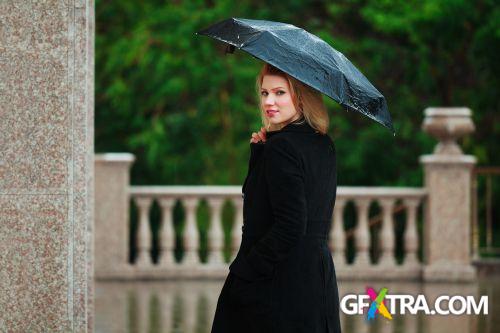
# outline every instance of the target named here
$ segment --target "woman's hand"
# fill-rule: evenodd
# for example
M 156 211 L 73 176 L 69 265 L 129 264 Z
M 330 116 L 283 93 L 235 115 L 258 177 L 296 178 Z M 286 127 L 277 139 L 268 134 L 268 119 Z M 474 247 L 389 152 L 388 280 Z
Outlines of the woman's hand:
M 252 134 L 252 138 L 250 139 L 250 143 L 258 143 L 259 141 L 266 142 L 266 131 L 264 127 L 261 127 L 260 131 L 256 133 L 257 132 L 253 132 Z

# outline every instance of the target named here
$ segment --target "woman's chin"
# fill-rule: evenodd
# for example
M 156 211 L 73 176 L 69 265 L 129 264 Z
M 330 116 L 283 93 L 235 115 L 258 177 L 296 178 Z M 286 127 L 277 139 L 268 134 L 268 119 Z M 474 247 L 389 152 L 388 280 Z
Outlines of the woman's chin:
M 269 122 L 273 125 L 279 125 L 282 121 L 278 119 L 276 118 L 278 117 L 271 117 L 273 118 L 268 118 Z

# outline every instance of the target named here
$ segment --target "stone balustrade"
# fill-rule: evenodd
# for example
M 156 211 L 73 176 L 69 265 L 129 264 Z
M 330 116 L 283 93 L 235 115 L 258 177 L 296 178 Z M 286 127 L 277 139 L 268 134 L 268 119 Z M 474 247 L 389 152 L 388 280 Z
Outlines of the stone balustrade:
M 241 233 L 243 222 L 241 186 L 132 186 L 130 190 L 130 197 L 138 212 L 136 240 L 137 255 L 129 270 L 118 270 L 119 277 L 149 278 L 186 277 L 222 277 L 226 275 L 229 263 L 223 260 L 224 240 L 221 213 L 223 205 L 227 200 L 235 207 L 235 215 L 230 234 L 231 240 L 231 261 L 234 257 L 241 241 Z M 417 188 L 380 188 L 358 187 L 339 187 L 329 235 L 329 243 L 339 279 L 375 279 L 381 277 L 385 279 L 420 279 L 421 265 L 417 255 L 418 245 L 418 234 L 416 224 L 418 208 L 425 198 L 425 190 Z M 197 216 L 197 209 L 202 200 L 206 201 L 210 211 L 210 218 L 208 232 L 208 260 L 203 264 L 199 256 L 200 244 Z M 173 208 L 178 200 L 185 210 L 185 224 L 182 236 L 183 256 L 180 262 L 176 262 L 174 254 L 175 246 Z M 161 210 L 161 219 L 159 235 L 159 257 L 157 263 L 153 263 L 151 254 L 153 245 L 149 219 L 151 206 L 156 201 Z M 374 203 L 380 207 L 382 219 L 373 221 L 381 225 L 379 237 L 370 237 L 369 209 Z M 349 232 L 344 229 L 344 210 L 348 202 L 352 202 L 356 210 L 356 227 Z M 406 224 L 403 235 L 396 235 L 394 213 L 397 202 L 406 212 Z M 395 253 L 396 237 L 403 237 L 404 257 L 402 264 L 396 264 Z M 347 240 L 351 236 L 355 242 L 355 261 L 349 264 L 346 257 Z M 380 258 L 375 262 L 370 260 L 369 249 L 376 243 L 381 245 Z M 116 278 L 116 273 L 108 276 Z
M 228 200 L 234 205 L 236 212 L 233 231 L 231 235 L 232 243 L 232 258 L 236 255 L 241 238 L 241 230 L 243 223 L 243 201 L 241 197 L 241 187 L 235 186 L 147 186 L 143 187 L 132 187 L 130 193 L 133 201 L 137 207 L 139 212 L 137 242 L 137 249 L 138 253 L 136 263 L 143 268 L 153 265 L 150 253 L 152 249 L 150 223 L 148 218 L 150 209 L 154 200 L 161 206 L 160 251 L 159 266 L 168 267 L 179 265 L 189 269 L 201 265 L 201 261 L 198 255 L 200 244 L 197 216 L 197 209 L 201 200 L 205 199 L 210 209 L 210 219 L 208 235 L 208 250 L 209 254 L 207 264 L 215 267 L 224 265 L 223 252 L 224 238 L 221 215 L 223 204 Z M 178 199 L 185 209 L 185 224 L 183 236 L 184 255 L 181 262 L 175 263 L 174 256 L 173 207 Z
M 474 130 L 470 110 L 466 108 L 427 108 L 422 129 L 439 140 L 432 155 L 420 156 L 424 171 L 424 184 L 423 188 L 359 187 L 338 187 L 329 236 L 329 242 L 338 279 L 385 280 L 473 281 L 477 275 L 470 258 L 471 246 L 471 207 L 470 188 L 472 169 L 476 161 L 473 156 L 463 154 L 456 141 L 462 136 Z M 95 274 L 98 279 L 159 279 L 195 277 L 224 278 L 240 244 L 243 223 L 241 186 L 129 186 L 129 168 L 134 159 L 131 154 L 114 154 L 96 155 L 96 236 Z M 206 262 L 200 258 L 201 243 L 197 211 L 202 200 L 208 205 L 210 213 L 208 224 L 207 247 L 208 256 Z M 150 215 L 154 202 L 160 207 L 159 250 L 158 260 L 153 261 L 153 244 Z M 184 228 L 181 235 L 182 241 L 177 244 L 174 229 L 174 207 L 178 202 L 184 209 Z M 224 234 L 222 224 L 222 209 L 228 200 L 234 207 L 234 220 L 229 235 Z M 130 239 L 130 203 L 137 209 L 137 229 Z M 224 240 L 226 236 L 231 238 L 230 259 L 224 261 Z M 129 250 L 135 243 L 136 259 L 129 263 Z M 182 257 L 179 262 L 173 254 L 182 249 Z M 354 215 L 345 213 L 352 204 Z M 372 207 L 379 210 L 380 214 L 372 214 Z M 396 258 L 396 253 L 402 254 L 402 258 Z M 423 226 L 420 233 L 417 225 Z
M 396 279 L 420 279 L 422 265 L 418 258 L 419 238 L 417 227 L 418 208 L 425 201 L 426 193 L 425 189 L 415 188 L 363 187 L 338 187 L 333 219 L 333 224 L 330 230 L 329 242 L 338 278 L 355 279 L 376 279 L 381 278 L 385 280 Z M 355 253 L 354 262 L 350 263 L 346 262 L 346 251 L 347 241 L 346 232 L 343 227 L 344 223 L 343 218 L 346 205 L 350 201 L 354 203 L 356 211 L 356 226 L 352 231 L 350 236 L 354 238 L 355 246 Z M 396 234 L 395 215 L 403 212 L 407 213 L 403 234 Z M 396 264 L 395 247 L 397 237 L 402 237 L 404 257 L 401 264 Z M 379 220 L 369 218 L 369 208 L 376 203 L 381 209 L 381 216 Z M 380 245 L 380 255 L 377 261 L 372 260 L 370 254 L 370 248 Z M 371 235 L 371 226 L 380 223 L 380 233 Z

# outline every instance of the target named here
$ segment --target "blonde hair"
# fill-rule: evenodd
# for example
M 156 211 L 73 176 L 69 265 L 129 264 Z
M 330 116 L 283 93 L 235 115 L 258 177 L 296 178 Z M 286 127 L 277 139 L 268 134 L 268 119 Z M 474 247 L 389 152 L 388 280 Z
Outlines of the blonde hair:
M 257 76 L 256 83 L 257 94 L 259 102 L 259 106 L 261 113 L 262 122 L 265 128 L 269 130 L 274 130 L 273 125 L 270 123 L 265 115 L 265 111 L 262 106 L 260 95 L 263 79 L 265 75 L 277 75 L 282 77 L 287 80 L 291 93 L 291 97 L 296 110 L 301 113 L 310 126 L 317 130 L 322 134 L 327 134 L 329 123 L 329 117 L 320 92 L 314 89 L 266 62 Z

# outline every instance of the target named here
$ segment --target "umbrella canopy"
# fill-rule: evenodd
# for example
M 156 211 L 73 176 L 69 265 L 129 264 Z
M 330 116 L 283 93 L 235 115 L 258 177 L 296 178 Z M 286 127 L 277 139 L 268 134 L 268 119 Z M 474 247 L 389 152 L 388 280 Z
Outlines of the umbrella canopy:
M 237 48 L 245 51 L 255 57 L 266 62 L 330 97 L 349 110 L 357 111 L 380 123 L 395 133 L 385 98 L 353 64 L 340 52 L 318 37 L 304 30 L 293 25 L 279 22 L 238 18 L 230 18 L 195 33 L 208 36 L 228 44 L 228 50 L 232 53 Z

